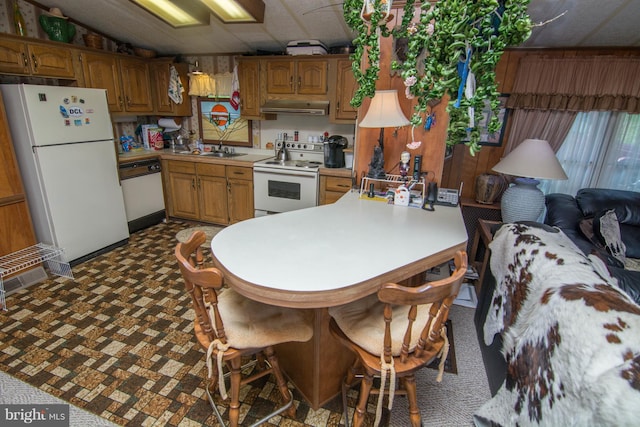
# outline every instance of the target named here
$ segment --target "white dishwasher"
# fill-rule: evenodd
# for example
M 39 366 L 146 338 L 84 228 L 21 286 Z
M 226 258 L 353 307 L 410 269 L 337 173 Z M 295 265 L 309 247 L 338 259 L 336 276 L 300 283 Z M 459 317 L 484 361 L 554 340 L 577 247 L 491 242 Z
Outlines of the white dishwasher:
M 161 162 L 156 159 L 143 160 L 120 163 L 119 170 L 125 206 L 126 216 L 130 233 L 140 230 L 163 221 L 165 217 L 165 208 L 161 175 Z

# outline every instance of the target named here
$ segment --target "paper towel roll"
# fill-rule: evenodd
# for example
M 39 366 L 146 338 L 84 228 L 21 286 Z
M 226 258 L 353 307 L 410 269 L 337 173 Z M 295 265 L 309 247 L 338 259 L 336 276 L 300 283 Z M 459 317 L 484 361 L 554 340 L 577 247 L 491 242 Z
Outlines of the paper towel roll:
M 158 126 L 164 129 L 164 132 L 168 132 L 175 131 L 181 129 L 181 124 L 178 124 L 174 118 L 160 118 L 158 122 Z

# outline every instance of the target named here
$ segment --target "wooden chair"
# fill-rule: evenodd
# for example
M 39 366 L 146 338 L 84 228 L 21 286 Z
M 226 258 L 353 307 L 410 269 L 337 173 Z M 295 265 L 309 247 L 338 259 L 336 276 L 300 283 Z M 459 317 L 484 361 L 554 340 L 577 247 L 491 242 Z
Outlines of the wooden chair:
M 381 415 L 384 394 L 388 394 L 388 406 L 390 410 L 395 394 L 407 395 L 411 423 L 413 427 L 421 426 L 421 417 L 417 402 L 415 372 L 432 362 L 438 356 L 442 357 L 437 381 L 441 380 L 448 349 L 445 323 L 451 306 L 459 291 L 467 269 L 467 255 L 463 250 L 455 254 L 455 270 L 452 275 L 444 279 L 426 283 L 418 287 L 407 287 L 391 283 L 383 284 L 377 293 L 353 303 L 328 309 L 331 316 L 330 330 L 342 343 L 356 353 L 356 361 L 348 372 L 343 385 L 342 394 L 346 426 L 348 427 L 348 412 L 346 395 L 356 379 L 362 377 L 359 400 L 353 416 L 353 426 L 360 427 L 364 421 L 369 394 L 379 394 L 378 403 L 374 425 L 378 425 Z M 381 384 L 379 389 L 373 389 L 373 377 L 380 377 Z M 389 390 L 385 390 L 387 373 L 390 377 Z M 396 390 L 395 378 L 399 378 L 399 385 Z
M 227 400 L 225 378 L 230 376 L 229 425 L 235 427 L 239 424 L 240 387 L 273 372 L 284 401 L 283 405 L 254 424 L 258 425 L 276 415 L 286 411 L 289 416 L 295 419 L 295 408 L 292 394 L 281 371 L 273 346 L 280 343 L 292 341 L 308 341 L 313 333 L 308 312 L 266 305 L 246 298 L 229 288 L 223 289 L 223 273 L 216 268 L 204 268 L 201 244 L 206 240 L 205 232 L 195 231 L 187 241 L 176 246 L 175 253 L 187 292 L 191 295 L 195 316 L 194 329 L 198 341 L 207 354 L 207 364 L 210 381 L 205 388 L 209 402 L 221 425 L 226 425 L 211 396 L 217 387 L 222 398 Z M 256 363 L 257 368 L 243 378 L 244 369 Z M 228 372 L 222 373 L 225 366 Z M 248 359 L 249 363 L 242 364 Z

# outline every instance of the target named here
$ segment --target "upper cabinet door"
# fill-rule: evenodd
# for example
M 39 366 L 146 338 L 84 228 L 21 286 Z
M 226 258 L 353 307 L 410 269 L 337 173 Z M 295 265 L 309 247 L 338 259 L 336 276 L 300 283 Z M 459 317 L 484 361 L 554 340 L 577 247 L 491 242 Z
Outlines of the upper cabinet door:
M 0 39 L 0 72 L 12 74 L 27 74 L 30 72 L 28 56 L 27 55 L 26 44 L 22 42 L 5 39 Z
M 75 73 L 73 65 L 73 59 L 72 50 L 67 48 L 60 48 L 49 45 L 32 44 L 28 44 L 29 58 L 31 62 L 32 74 L 39 76 L 55 77 L 71 79 L 75 79 Z
M 111 112 L 119 112 L 124 111 L 124 100 L 122 97 L 122 87 L 120 83 L 120 73 L 118 67 L 118 62 L 114 56 L 110 55 L 102 55 L 98 53 L 91 53 L 83 52 L 81 56 L 84 75 L 85 86 L 95 88 L 107 90 L 107 103 Z
M 238 76 L 240 88 L 241 110 L 241 115 L 244 117 L 252 118 L 260 116 L 260 65 L 259 61 L 253 60 L 242 60 L 238 66 Z
M 149 63 L 149 67 L 153 92 L 153 98 L 154 112 L 161 115 L 178 116 L 192 116 L 191 100 L 188 94 L 188 64 L 182 63 L 173 63 L 173 59 L 162 59 L 160 60 L 154 60 Z M 171 66 L 175 67 L 184 90 L 182 94 L 183 99 L 181 104 L 177 104 L 169 97 L 168 92 L 171 76 Z
M 130 58 L 124 58 L 119 60 L 125 106 L 125 110 L 129 112 L 134 112 L 149 113 L 153 112 L 153 105 L 151 91 L 149 67 L 147 61 Z
M 276 60 L 267 62 L 267 92 L 271 94 L 294 94 L 296 89 L 295 80 L 295 62 L 288 60 Z
M 337 60 L 337 78 L 335 100 L 335 118 L 339 120 L 355 120 L 357 115 L 357 109 L 352 107 L 350 103 L 356 89 L 356 81 L 352 69 L 352 61 L 349 59 Z
M 298 94 L 311 95 L 320 95 L 327 94 L 328 89 L 327 80 L 328 71 L 327 70 L 327 60 L 318 60 L 316 61 L 300 61 L 297 63 L 296 90 Z
M 86 87 L 106 89 L 107 95 L 107 100 L 110 112 L 120 112 L 124 111 L 124 102 L 120 80 L 118 64 L 116 57 L 106 54 L 98 54 L 83 52 L 81 56 Z
M 151 83 L 154 90 L 154 100 L 155 112 L 160 113 L 169 114 L 173 112 L 173 108 L 171 100 L 168 95 L 168 87 L 170 79 L 170 62 L 159 62 L 157 63 L 152 63 L 150 66 Z

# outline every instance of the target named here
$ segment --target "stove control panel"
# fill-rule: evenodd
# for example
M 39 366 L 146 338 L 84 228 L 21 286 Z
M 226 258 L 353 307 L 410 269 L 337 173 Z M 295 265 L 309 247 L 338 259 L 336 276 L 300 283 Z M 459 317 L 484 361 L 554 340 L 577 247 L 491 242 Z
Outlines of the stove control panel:
M 324 150 L 324 145 L 321 143 L 297 142 L 290 141 L 286 141 L 285 146 L 288 150 L 314 152 L 318 152 L 322 153 Z M 276 153 L 281 147 L 284 142 L 280 140 L 276 140 L 275 145 L 275 149 Z

